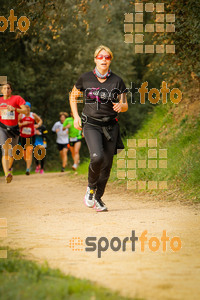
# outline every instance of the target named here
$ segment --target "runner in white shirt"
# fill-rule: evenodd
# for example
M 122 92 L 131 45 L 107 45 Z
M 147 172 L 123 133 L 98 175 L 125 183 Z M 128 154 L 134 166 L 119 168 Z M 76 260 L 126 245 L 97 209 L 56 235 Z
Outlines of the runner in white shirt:
M 67 156 L 69 140 L 68 134 L 68 130 L 69 126 L 64 130 L 63 129 L 63 123 L 68 116 L 69 115 L 65 112 L 60 112 L 60 121 L 56 122 L 53 126 L 51 130 L 57 134 L 57 138 L 56 141 L 60 155 L 62 163 L 61 173 L 62 171 L 63 173 L 67 164 Z

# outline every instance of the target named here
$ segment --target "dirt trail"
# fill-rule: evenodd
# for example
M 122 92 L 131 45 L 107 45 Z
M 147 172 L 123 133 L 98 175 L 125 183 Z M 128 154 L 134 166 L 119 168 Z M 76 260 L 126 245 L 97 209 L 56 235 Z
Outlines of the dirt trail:
M 65 173 L 51 173 L 42 175 L 38 174 L 27 176 L 15 176 L 12 184 L 5 184 L 4 179 L 0 177 L 0 217 L 8 219 L 8 237 L 3 240 L 3 244 L 15 248 L 24 248 L 27 255 L 41 262 L 48 261 L 50 266 L 59 268 L 64 272 L 82 278 L 86 278 L 117 291 L 126 296 L 137 296 L 149 300 L 200 299 L 200 229 L 199 205 L 189 205 L 181 204 L 177 201 L 170 202 L 165 200 L 159 200 L 154 196 L 134 194 L 122 187 L 110 183 L 105 193 L 104 200 L 110 211 L 106 213 L 97 213 L 83 205 L 83 198 L 86 188 L 86 181 L 77 177 L 73 179 Z M 182 243 L 182 249 L 176 253 L 171 250 L 169 244 L 166 252 L 162 252 L 161 245 L 157 252 L 153 252 L 148 249 L 148 242 L 145 243 L 145 251 L 141 253 L 140 242 L 136 242 L 136 252 L 131 251 L 131 242 L 127 242 L 127 252 L 115 252 L 110 249 L 103 253 L 101 258 L 97 258 L 97 252 L 73 251 L 69 246 L 69 241 L 74 237 L 79 237 L 85 241 L 86 237 L 91 236 L 101 237 L 106 236 L 110 241 L 115 235 L 122 240 L 126 237 L 131 237 L 131 230 L 135 230 L 136 236 L 140 236 L 144 230 L 148 230 L 147 236 L 148 240 L 153 236 L 160 239 L 163 231 L 166 230 L 169 237 L 180 236 Z

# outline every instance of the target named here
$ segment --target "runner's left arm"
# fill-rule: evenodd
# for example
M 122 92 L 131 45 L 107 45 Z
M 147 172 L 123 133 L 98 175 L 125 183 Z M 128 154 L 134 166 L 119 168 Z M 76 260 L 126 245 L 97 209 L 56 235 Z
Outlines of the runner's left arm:
M 122 112 L 126 112 L 128 109 L 128 105 L 127 100 L 126 93 L 123 93 L 118 96 L 119 101 L 118 103 L 114 103 L 113 106 L 113 110 L 117 112 L 118 113 Z
M 17 113 L 26 114 L 27 113 L 27 109 L 25 105 L 20 105 L 20 108 L 17 108 L 10 105 L 7 105 L 7 109 L 10 111 L 16 111 Z
M 37 114 L 33 113 L 35 120 L 37 124 L 34 125 L 35 128 L 38 128 L 42 125 L 43 121 L 42 120 Z

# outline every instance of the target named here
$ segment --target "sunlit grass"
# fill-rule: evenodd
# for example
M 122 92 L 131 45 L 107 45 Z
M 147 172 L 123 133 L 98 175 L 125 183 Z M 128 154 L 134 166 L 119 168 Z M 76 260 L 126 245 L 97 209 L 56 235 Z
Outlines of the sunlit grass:
M 0 299 L 9 300 L 57 300 L 66 299 L 77 300 L 82 299 L 86 300 L 90 299 L 115 300 L 129 299 L 120 296 L 118 294 L 99 286 L 88 280 L 81 280 L 74 277 L 65 275 L 56 269 L 50 269 L 47 264 L 40 265 L 30 260 L 26 260 L 20 252 L 8 249 L 8 258 L 0 259 Z M 1 247 L 1 249 L 5 249 L 5 247 Z
M 157 139 L 158 145 L 157 150 L 162 149 L 167 149 L 167 168 L 136 168 L 137 176 L 136 180 L 147 181 L 167 181 L 170 188 L 177 188 L 186 194 L 186 196 L 194 201 L 200 201 L 200 187 L 199 183 L 200 179 L 200 170 L 199 166 L 200 158 L 200 115 L 195 119 L 187 117 L 187 115 L 177 122 L 173 117 L 173 106 L 171 104 L 164 106 L 157 106 L 152 114 L 144 121 L 143 126 L 135 135 L 128 138 L 137 139 Z M 137 148 L 137 160 L 139 159 L 148 160 L 148 148 L 147 146 L 143 148 Z M 117 159 L 115 156 L 112 172 L 111 180 L 117 180 Z M 157 160 L 157 166 L 159 166 L 159 156 L 154 160 Z M 126 183 L 127 179 L 118 181 Z

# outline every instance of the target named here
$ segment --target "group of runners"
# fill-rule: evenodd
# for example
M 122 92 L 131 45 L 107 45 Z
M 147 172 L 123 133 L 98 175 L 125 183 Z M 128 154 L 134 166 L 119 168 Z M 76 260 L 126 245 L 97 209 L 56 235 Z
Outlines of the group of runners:
M 65 168 L 67 164 L 67 156 L 68 150 L 70 150 L 74 162 L 72 166 L 72 170 L 76 170 L 80 161 L 80 157 L 79 152 L 81 147 L 82 131 L 83 130 L 79 130 L 74 127 L 74 120 L 72 112 L 70 118 L 67 112 L 60 112 L 60 120 L 53 125 L 52 130 L 54 132 L 58 135 L 56 141 L 58 149 L 59 150 L 62 163 L 61 172 L 64 172 Z
M 52 131 L 57 134 L 57 144 L 62 162 L 62 170 L 63 172 L 67 164 L 67 153 L 69 148 L 74 161 L 72 168 L 76 170 L 79 163 L 79 152 L 81 145 L 82 133 L 85 138 L 89 151 L 90 157 L 90 161 L 88 173 L 88 182 L 84 202 L 87 207 L 93 208 L 97 211 L 107 211 L 107 207 L 102 200 L 106 185 L 109 178 L 113 160 L 113 156 L 117 153 L 117 149 L 123 149 L 124 147 L 121 139 L 118 118 L 119 113 L 127 111 L 128 107 L 126 96 L 126 87 L 122 79 L 111 71 L 110 66 L 113 57 L 113 53 L 108 47 L 101 45 L 94 52 L 95 69 L 81 75 L 74 86 L 70 95 L 71 117 L 65 112 L 60 112 L 60 120 L 54 124 Z M 12 171 L 13 157 L 11 148 L 17 145 L 19 136 L 18 131 L 18 125 L 20 128 L 20 141 L 25 150 L 25 159 L 27 164 L 26 175 L 30 175 L 30 168 L 32 161 L 28 161 L 27 157 L 33 155 L 28 155 L 25 143 L 27 136 L 32 139 L 31 144 L 44 146 L 43 139 L 44 134 L 40 131 L 42 124 L 42 119 L 37 115 L 30 111 L 31 105 L 19 96 L 12 95 L 12 87 L 10 83 L 6 83 L 2 88 L 3 97 L 0 97 L 0 142 L 2 149 L 2 163 L 7 183 L 12 181 Z M 85 103 L 81 117 L 79 116 L 77 104 L 78 99 L 84 93 Z M 41 168 L 37 163 L 36 172 Z M 42 174 L 43 164 L 40 171 Z
M 31 103 L 26 101 L 20 96 L 16 95 L 12 95 L 12 84 L 8 82 L 2 86 L 2 91 L 3 97 L 0 97 L 0 143 L 2 147 L 2 163 L 7 183 L 12 182 L 12 169 L 13 161 L 12 148 L 19 144 L 23 149 L 23 155 L 26 165 L 26 175 L 30 175 L 33 157 L 35 161 L 35 172 L 42 174 L 44 173 L 44 164 L 46 155 L 39 159 L 38 156 L 33 155 L 34 146 L 40 149 L 44 148 L 46 154 L 47 142 L 47 134 L 48 132 L 46 128 L 43 124 L 43 119 L 35 113 L 31 111 Z M 57 143 L 61 158 L 62 164 L 61 172 L 64 172 L 67 162 L 67 152 L 69 148 L 74 159 L 73 170 L 77 169 L 79 162 L 79 152 L 81 145 L 81 137 L 82 139 L 81 131 L 73 127 L 73 117 L 68 117 L 67 112 L 60 112 L 60 121 L 55 123 L 52 129 L 52 131 L 57 133 Z M 10 144 L 8 139 L 10 139 Z
M 23 150 L 23 157 L 26 163 L 26 175 L 30 175 L 30 170 L 32 164 L 33 152 L 34 147 L 42 148 L 46 148 L 46 136 L 47 132 L 46 127 L 42 124 L 43 122 L 41 118 L 36 114 L 31 111 L 31 103 L 24 100 L 21 96 L 17 95 L 12 95 L 13 88 L 11 83 L 8 82 L 4 84 L 3 83 L 1 92 L 3 95 L 0 99 L 0 141 L 2 152 L 2 164 L 5 175 L 6 180 L 7 184 L 11 182 L 13 177 L 12 173 L 12 169 L 14 158 L 12 152 L 14 148 L 20 145 Z M 35 160 L 36 167 L 35 171 L 44 174 L 44 167 L 45 155 L 40 161 L 37 156 L 34 156 Z M 19 148 L 15 149 L 19 151 Z

